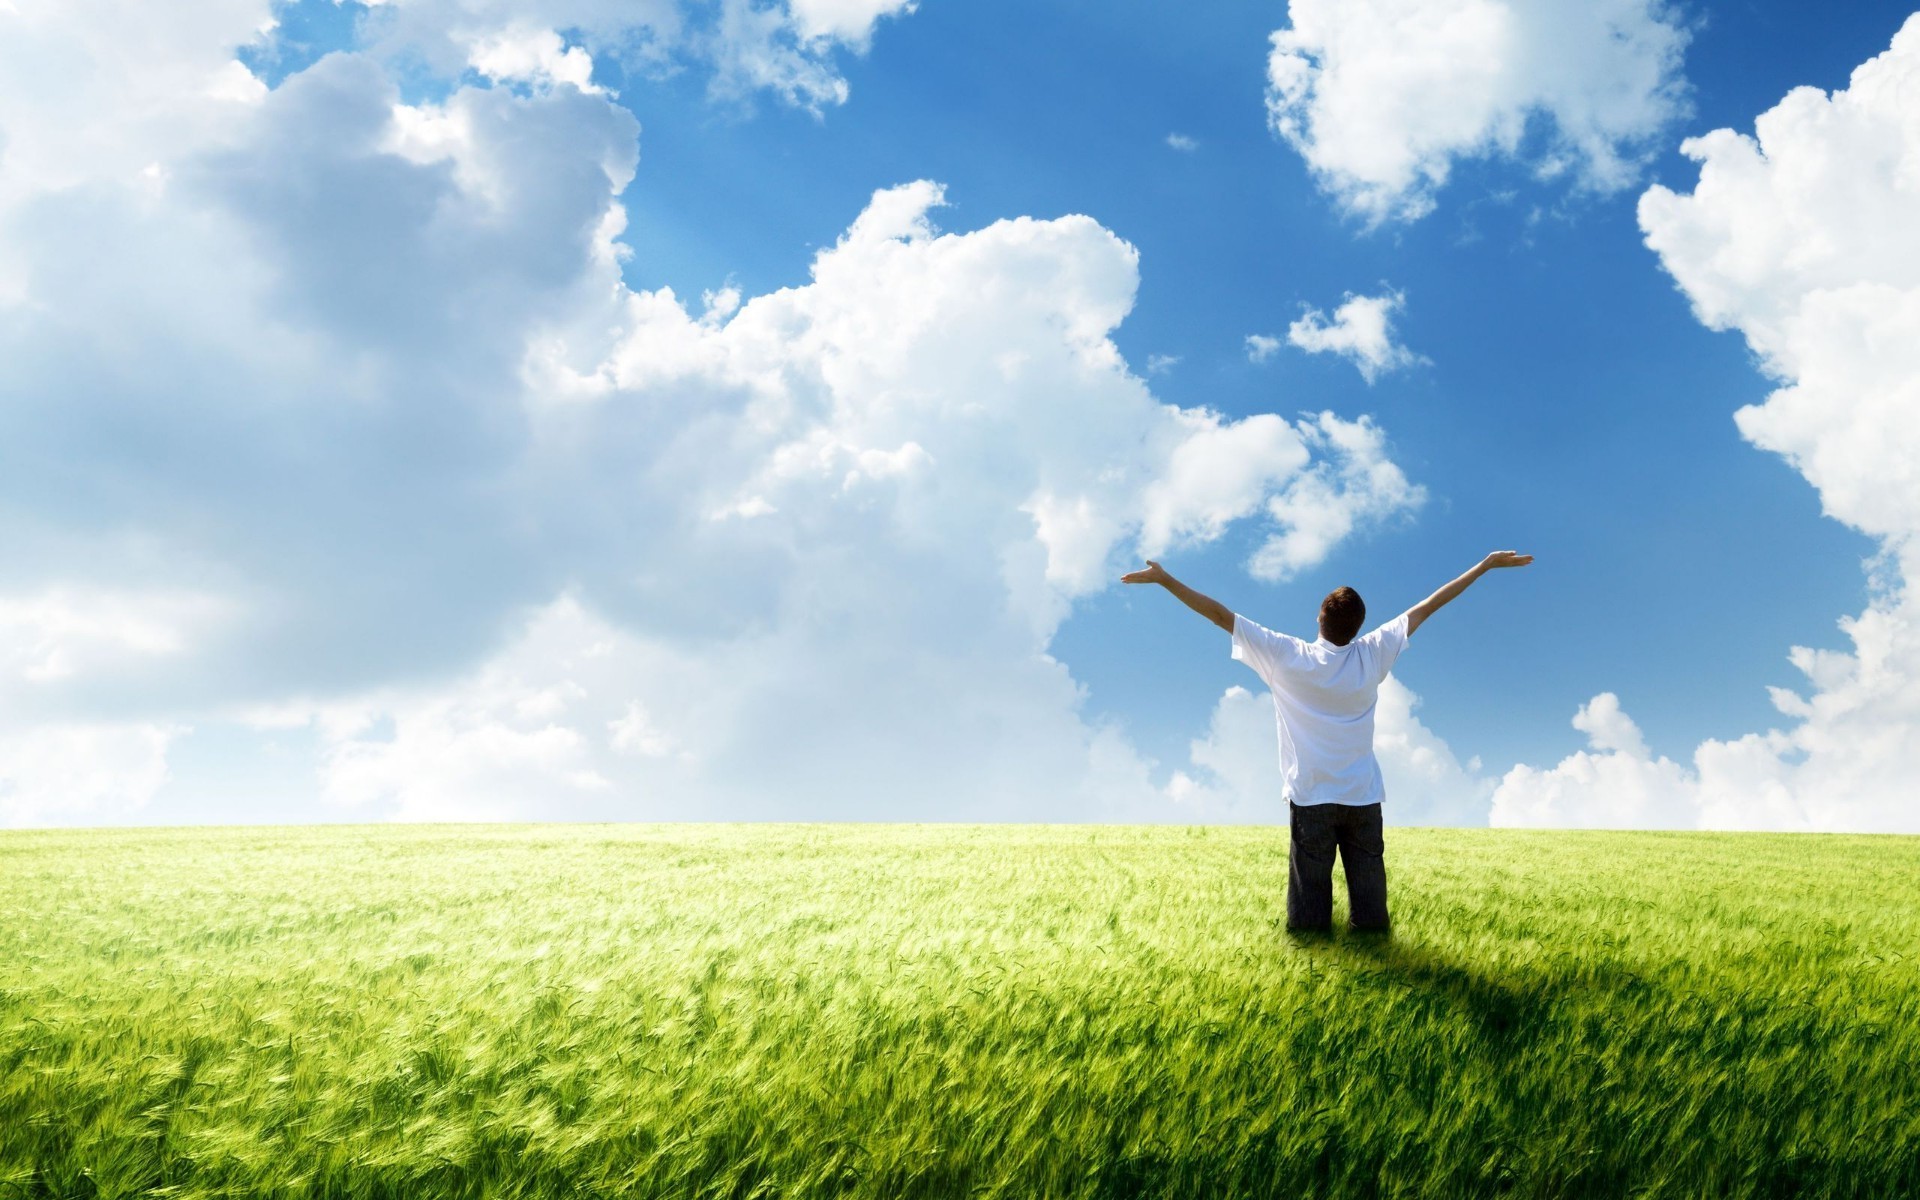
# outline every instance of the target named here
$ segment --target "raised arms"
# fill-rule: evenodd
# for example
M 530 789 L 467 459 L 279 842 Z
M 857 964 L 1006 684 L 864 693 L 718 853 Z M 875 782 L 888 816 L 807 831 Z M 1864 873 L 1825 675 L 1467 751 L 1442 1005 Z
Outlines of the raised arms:
M 1211 621 L 1229 634 L 1233 631 L 1233 613 L 1218 602 L 1189 588 L 1171 576 L 1156 561 L 1148 560 L 1146 569 L 1125 573 L 1121 582 L 1132 584 L 1160 584 L 1193 610 Z
M 1488 570 L 1529 565 L 1534 556 L 1513 551 L 1495 551 L 1408 611 L 1408 635 L 1412 634 L 1427 618 L 1458 596 Z M 1148 560 L 1146 568 L 1124 574 L 1121 581 L 1130 584 L 1161 584 L 1187 606 L 1230 634 L 1233 630 L 1234 617 L 1231 611 L 1217 601 L 1186 586 L 1173 577 L 1156 561 Z
M 1513 551 L 1497 551 L 1487 555 L 1483 560 L 1438 590 L 1408 611 L 1408 632 L 1409 636 L 1430 616 L 1456 597 L 1488 570 L 1529 565 L 1534 556 Z

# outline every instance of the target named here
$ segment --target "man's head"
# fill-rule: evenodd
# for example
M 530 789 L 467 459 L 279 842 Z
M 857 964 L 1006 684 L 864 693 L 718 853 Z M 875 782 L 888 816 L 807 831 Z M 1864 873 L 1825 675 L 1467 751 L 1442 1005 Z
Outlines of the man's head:
M 1349 587 L 1340 587 L 1327 595 L 1321 605 L 1319 615 L 1319 628 L 1321 636 L 1336 646 L 1345 646 L 1357 635 L 1365 620 L 1365 605 L 1358 593 Z

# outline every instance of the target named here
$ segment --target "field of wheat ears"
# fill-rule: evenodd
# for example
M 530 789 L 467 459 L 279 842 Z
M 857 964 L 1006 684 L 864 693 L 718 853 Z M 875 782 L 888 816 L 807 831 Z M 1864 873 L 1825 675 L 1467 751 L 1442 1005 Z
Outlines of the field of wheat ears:
M 0 1196 L 631 1197 L 1920 1196 L 1920 837 L 1388 830 L 1395 936 L 1292 940 L 1282 931 L 1286 830 L 1248 827 L 536 825 L 11 832 L 0 836 Z

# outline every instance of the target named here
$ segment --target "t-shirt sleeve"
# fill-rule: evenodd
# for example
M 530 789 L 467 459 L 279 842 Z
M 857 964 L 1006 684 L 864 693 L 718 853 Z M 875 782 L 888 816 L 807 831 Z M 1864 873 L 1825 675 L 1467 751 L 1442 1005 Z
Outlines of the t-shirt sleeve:
M 1277 679 L 1298 657 L 1297 640 L 1266 628 L 1236 613 L 1233 624 L 1231 657 L 1247 664 L 1271 687 L 1278 686 Z
M 1363 636 L 1361 640 L 1372 645 L 1374 656 L 1374 677 L 1382 680 L 1391 670 L 1395 662 L 1407 645 L 1410 637 L 1408 630 L 1409 618 L 1408 613 L 1403 613 Z

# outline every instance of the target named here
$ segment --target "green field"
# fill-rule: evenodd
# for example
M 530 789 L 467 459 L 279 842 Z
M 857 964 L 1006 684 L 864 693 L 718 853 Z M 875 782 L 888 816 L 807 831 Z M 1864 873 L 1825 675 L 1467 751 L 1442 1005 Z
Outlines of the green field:
M 1920 1181 L 1920 838 L 1388 830 L 1395 937 L 1292 940 L 1282 933 L 1286 831 L 1273 828 L 635 825 L 78 831 L 0 834 L 0 1200 L 15 1196 L 1227 1197 L 1232 1196 L 1919 1196 Z

